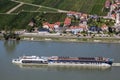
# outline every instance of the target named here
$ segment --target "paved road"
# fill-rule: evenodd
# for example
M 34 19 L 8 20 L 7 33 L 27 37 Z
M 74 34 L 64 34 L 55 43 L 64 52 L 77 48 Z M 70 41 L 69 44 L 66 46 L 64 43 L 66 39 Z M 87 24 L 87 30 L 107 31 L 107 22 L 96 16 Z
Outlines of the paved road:
M 19 2 L 21 3 L 19 4 L 18 5 L 11 9 L 7 12 L 6 13 L 6 14 L 10 14 L 18 8 L 24 4 L 23 2 Z

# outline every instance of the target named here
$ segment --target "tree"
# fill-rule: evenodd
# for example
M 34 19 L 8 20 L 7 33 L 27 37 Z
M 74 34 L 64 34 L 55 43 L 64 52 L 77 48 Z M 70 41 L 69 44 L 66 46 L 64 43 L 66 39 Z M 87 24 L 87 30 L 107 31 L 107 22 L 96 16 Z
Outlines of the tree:
M 36 27 L 42 28 L 42 23 L 46 21 L 46 19 L 44 17 L 45 13 L 41 13 L 38 17 L 37 15 L 35 19 L 36 21 Z
M 29 26 L 29 24 L 26 28 L 28 32 L 30 32 L 34 31 L 34 26 Z

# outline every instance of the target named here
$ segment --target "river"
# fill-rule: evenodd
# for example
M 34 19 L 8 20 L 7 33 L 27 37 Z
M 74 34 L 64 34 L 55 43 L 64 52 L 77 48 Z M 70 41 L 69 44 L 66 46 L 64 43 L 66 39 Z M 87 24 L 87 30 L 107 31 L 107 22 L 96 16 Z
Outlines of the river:
M 89 57 L 100 56 L 113 58 L 115 63 L 116 62 L 119 63 L 120 61 L 120 44 L 114 43 L 81 43 L 75 42 L 77 43 L 67 42 L 56 42 L 38 41 L 39 42 L 31 41 L 0 41 L 0 80 L 120 80 L 120 75 L 119 77 L 120 71 L 120 67 L 112 67 L 107 69 L 103 69 L 99 68 L 98 69 L 90 68 L 81 68 L 75 67 L 77 68 L 69 67 L 55 67 L 37 66 L 20 66 L 12 64 L 11 61 L 14 58 L 25 55 L 50 56 L 78 56 Z

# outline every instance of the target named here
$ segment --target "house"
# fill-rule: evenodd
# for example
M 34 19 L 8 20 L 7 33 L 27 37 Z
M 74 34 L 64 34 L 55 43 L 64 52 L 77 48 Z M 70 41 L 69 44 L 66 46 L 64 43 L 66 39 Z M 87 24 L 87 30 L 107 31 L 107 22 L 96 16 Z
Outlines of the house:
M 43 24 L 43 28 L 49 29 L 49 28 L 48 24 L 50 23 L 46 22 L 44 23 Z
M 31 21 L 30 21 L 28 25 L 32 27 L 36 24 L 35 23 Z
M 64 26 L 69 26 L 71 23 L 71 18 L 67 17 L 66 17 L 64 22 Z
M 88 14 L 87 14 L 76 12 L 71 11 L 67 13 L 67 16 L 70 17 L 75 16 L 76 19 L 87 19 Z
M 116 18 L 116 13 L 115 13 L 111 15 L 111 17 L 114 21 Z
M 76 13 L 72 11 L 69 11 L 67 14 L 68 17 L 70 17 L 74 15 Z
M 60 26 L 60 22 L 58 22 L 51 24 L 47 22 L 46 22 L 44 23 L 43 24 L 43 28 L 49 29 L 50 31 L 54 31 L 58 30 L 59 26 Z
M 110 0 L 106 0 L 105 4 L 105 8 L 110 8 L 111 3 Z
M 116 4 L 118 2 L 120 2 L 120 0 L 115 0 Z
M 73 34 L 77 34 L 78 32 L 87 31 L 87 27 L 84 25 L 81 25 L 77 26 L 69 26 L 71 27 L 65 30 L 68 32 L 72 32 Z
M 101 30 L 104 31 L 108 31 L 108 26 L 105 24 L 104 23 L 101 27 Z
M 89 30 L 88 32 L 95 33 L 97 33 L 101 31 L 101 28 L 96 26 L 91 26 L 90 25 Z
M 87 19 L 88 15 L 89 14 L 83 14 L 85 13 L 81 14 L 81 15 L 80 19 L 83 20 Z

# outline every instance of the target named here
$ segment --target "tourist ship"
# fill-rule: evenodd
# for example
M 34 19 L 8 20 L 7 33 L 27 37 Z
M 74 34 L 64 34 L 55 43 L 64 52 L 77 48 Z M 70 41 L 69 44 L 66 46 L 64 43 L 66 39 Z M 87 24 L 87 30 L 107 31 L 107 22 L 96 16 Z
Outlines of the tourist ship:
M 113 61 L 114 60 L 110 58 L 100 57 L 68 57 L 60 56 L 62 57 L 56 56 L 46 57 L 40 56 L 42 57 L 36 56 L 23 56 L 21 57 L 17 58 L 19 59 L 14 59 L 13 58 L 12 63 L 20 64 L 35 65 L 42 65 L 55 66 L 53 65 L 60 66 L 93 66 L 98 67 L 96 66 L 101 67 L 110 67 L 112 65 Z

